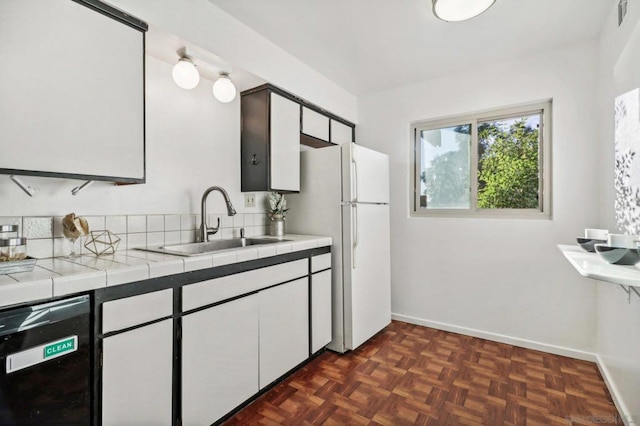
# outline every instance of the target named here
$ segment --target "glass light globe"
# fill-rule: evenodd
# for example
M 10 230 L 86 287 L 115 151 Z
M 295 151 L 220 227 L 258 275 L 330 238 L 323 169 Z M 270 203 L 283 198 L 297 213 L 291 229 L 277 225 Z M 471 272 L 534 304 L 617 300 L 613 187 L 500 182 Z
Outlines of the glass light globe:
M 199 84 L 200 78 L 198 71 L 193 63 L 187 59 L 183 58 L 179 60 L 179 62 L 174 65 L 172 72 L 172 76 L 175 83 L 180 87 L 184 89 L 193 89 Z
M 223 103 L 228 103 L 234 100 L 236 96 L 237 92 L 236 88 L 231 80 L 228 75 L 222 74 L 216 81 L 213 86 L 213 94 L 215 98 L 219 101 Z
M 482 13 L 492 6 L 495 0 L 433 0 L 433 12 L 436 17 L 444 21 L 453 22 L 463 21 L 474 17 Z

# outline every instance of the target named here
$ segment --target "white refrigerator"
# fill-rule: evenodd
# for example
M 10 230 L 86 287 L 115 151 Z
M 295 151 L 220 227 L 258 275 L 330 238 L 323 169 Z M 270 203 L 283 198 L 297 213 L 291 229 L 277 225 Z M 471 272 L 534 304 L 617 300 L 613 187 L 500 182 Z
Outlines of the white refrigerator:
M 286 232 L 292 233 L 332 236 L 332 340 L 328 347 L 340 353 L 355 349 L 390 323 L 390 234 L 389 201 L 389 161 L 387 155 L 351 143 L 301 152 L 301 182 L 300 193 L 287 195 L 287 206 L 290 210 L 286 219 Z

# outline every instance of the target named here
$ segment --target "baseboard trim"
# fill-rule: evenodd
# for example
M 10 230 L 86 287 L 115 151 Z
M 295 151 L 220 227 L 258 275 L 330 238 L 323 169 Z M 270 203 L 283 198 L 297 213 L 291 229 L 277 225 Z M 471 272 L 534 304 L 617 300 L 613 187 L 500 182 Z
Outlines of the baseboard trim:
M 628 408 L 624 402 L 612 377 L 601 356 L 596 353 L 596 364 L 601 374 L 610 393 L 614 403 L 623 421 L 626 426 L 638 426 L 640 423 L 635 422 L 633 417 L 630 413 Z
M 597 356 L 595 353 L 529 340 L 465 327 L 403 315 L 392 313 L 392 319 L 417 325 L 420 325 L 441 330 L 470 336 L 535 350 L 592 362 L 597 362 Z

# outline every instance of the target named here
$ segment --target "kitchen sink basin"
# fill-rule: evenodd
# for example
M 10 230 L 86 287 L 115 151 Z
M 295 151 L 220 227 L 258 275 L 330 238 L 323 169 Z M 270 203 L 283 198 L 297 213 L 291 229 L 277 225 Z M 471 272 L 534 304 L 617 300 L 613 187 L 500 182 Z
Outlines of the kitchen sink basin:
M 261 238 L 236 238 L 238 239 L 221 240 L 164 246 L 144 248 L 138 248 L 141 250 L 181 256 L 194 256 L 223 251 L 236 249 L 249 246 L 265 244 L 271 244 L 289 240 Z

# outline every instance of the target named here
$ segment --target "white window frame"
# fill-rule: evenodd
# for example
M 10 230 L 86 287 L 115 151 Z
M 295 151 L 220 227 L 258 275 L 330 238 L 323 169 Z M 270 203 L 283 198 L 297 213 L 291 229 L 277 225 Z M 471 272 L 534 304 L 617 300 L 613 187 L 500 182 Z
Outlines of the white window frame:
M 552 100 L 545 100 L 473 113 L 439 119 L 418 121 L 410 124 L 411 149 L 410 217 L 450 217 L 475 218 L 530 219 L 552 219 L 551 208 L 552 192 L 551 135 Z M 511 118 L 534 113 L 541 113 L 539 151 L 539 165 L 542 169 L 539 175 L 540 201 L 540 208 L 532 209 L 477 209 L 478 184 L 477 180 L 478 168 L 478 142 L 477 133 L 478 123 L 506 118 Z M 432 209 L 420 208 L 420 167 L 421 149 L 419 137 L 421 131 L 438 129 L 457 126 L 471 124 L 470 169 L 471 208 L 467 209 Z

